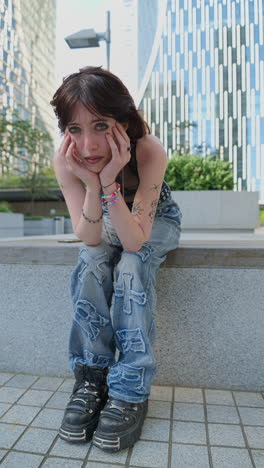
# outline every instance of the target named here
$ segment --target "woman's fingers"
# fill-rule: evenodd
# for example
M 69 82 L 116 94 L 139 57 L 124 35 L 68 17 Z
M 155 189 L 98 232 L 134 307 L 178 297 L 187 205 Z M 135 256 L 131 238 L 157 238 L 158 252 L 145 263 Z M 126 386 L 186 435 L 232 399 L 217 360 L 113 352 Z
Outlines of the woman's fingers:
M 117 158 L 119 155 L 119 150 L 117 145 L 113 137 L 110 133 L 106 133 L 106 137 L 109 145 L 111 149 L 112 154 L 112 158 Z
M 65 134 L 63 138 L 59 148 L 58 151 L 64 155 L 65 155 L 66 152 L 68 148 L 70 141 L 70 136 L 67 134 Z

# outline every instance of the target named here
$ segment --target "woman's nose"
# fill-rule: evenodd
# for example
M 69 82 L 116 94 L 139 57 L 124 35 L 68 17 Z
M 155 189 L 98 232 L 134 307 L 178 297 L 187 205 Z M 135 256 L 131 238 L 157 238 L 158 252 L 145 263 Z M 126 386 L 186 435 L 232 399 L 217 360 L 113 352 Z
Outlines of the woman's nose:
M 88 156 L 90 152 L 93 152 L 97 150 L 98 148 L 98 143 L 96 137 L 90 133 L 84 136 L 83 145 L 84 149 L 88 154 Z

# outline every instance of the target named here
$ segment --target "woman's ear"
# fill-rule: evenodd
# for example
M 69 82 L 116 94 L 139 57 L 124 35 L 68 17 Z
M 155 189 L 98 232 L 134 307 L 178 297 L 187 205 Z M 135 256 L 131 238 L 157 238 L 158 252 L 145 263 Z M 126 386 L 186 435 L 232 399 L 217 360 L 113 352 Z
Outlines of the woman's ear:
M 129 125 L 127 124 L 129 123 L 123 123 L 121 124 L 125 130 L 126 132 L 127 130 Z

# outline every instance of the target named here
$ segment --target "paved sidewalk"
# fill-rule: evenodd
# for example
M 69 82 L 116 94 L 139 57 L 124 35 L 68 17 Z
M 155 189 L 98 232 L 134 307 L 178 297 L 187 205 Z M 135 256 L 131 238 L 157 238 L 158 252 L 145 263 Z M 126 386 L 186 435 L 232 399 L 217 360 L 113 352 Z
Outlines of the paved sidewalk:
M 58 438 L 57 431 L 61 421 L 64 408 L 73 386 L 73 379 L 68 379 L 8 373 L 0 373 L 0 465 L 4 468 L 125 468 L 253 468 L 264 468 L 264 393 L 173 387 L 153 386 L 148 411 L 141 438 L 133 448 L 114 454 L 107 454 L 89 444 L 71 445 Z

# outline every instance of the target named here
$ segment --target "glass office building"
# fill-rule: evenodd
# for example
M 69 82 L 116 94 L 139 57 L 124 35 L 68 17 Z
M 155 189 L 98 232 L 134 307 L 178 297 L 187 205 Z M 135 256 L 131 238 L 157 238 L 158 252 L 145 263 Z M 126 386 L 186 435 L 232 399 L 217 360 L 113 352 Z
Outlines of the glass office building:
M 54 134 L 54 115 L 49 103 L 54 92 L 55 74 L 55 38 L 56 16 L 56 0 L 0 0 L 0 99 L 1 111 L 7 119 L 12 119 L 14 110 L 19 114 L 20 118 L 29 120 L 33 125 L 48 132 L 53 138 Z M 26 161 L 21 153 L 21 159 L 18 154 L 10 160 L 10 169 L 23 170 L 26 166 Z M 47 164 L 51 155 L 47 153 Z
M 137 2 L 139 27 L 138 34 L 138 42 L 139 64 L 144 62 L 146 66 L 145 73 L 140 75 L 141 81 L 137 100 L 154 134 L 161 138 L 169 156 L 176 150 L 180 152 L 198 152 L 205 156 L 210 153 L 233 163 L 234 179 L 237 190 L 258 190 L 260 199 L 264 201 L 264 19 L 264 0 L 172 0 L 156 2 L 142 0 Z M 153 13 L 157 14 L 156 29 L 150 51 L 149 38 L 153 36 Z M 148 57 L 141 46 L 145 41 L 148 45 Z M 151 10 L 152 14 L 146 14 L 146 8 Z M 140 55 L 142 49 L 142 61 Z

